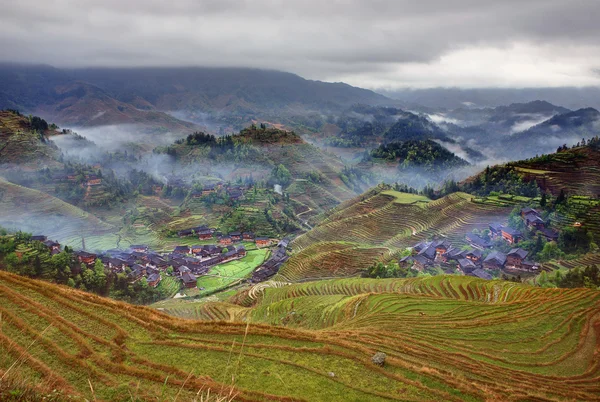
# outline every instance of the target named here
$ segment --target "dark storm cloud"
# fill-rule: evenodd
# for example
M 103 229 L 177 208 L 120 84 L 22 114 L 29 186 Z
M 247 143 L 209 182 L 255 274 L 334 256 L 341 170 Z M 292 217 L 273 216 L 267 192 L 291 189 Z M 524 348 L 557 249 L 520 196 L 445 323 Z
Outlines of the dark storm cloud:
M 244 1 L 226 0 L 125 0 L 20 0 L 16 2 L 6 2 L 0 15 L 0 44 L 3 50 L 0 57 L 9 61 L 40 62 L 61 66 L 172 66 L 187 65 L 264 67 L 292 71 L 311 78 L 348 81 L 369 86 L 424 86 L 439 85 L 480 86 L 487 81 L 493 86 L 519 85 L 524 80 L 513 76 L 525 67 L 534 79 L 533 85 L 584 85 L 597 83 L 598 78 L 592 69 L 600 63 L 597 40 L 600 36 L 600 3 L 596 0 L 428 0 L 373 0 L 369 1 L 265 0 Z M 468 67 L 471 62 L 484 70 L 473 76 Z M 458 62 L 454 55 L 470 56 Z M 486 64 L 492 52 L 495 56 Z

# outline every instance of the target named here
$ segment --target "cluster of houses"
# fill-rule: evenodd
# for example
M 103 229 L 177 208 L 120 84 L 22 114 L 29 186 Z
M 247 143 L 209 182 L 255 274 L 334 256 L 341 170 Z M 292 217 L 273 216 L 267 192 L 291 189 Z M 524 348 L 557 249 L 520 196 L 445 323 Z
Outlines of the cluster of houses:
M 268 237 L 257 237 L 253 232 L 241 232 L 237 231 L 226 234 L 216 231 L 215 229 L 204 226 L 200 226 L 178 231 L 178 236 L 183 237 L 198 236 L 198 240 L 211 240 L 216 237 L 220 246 L 227 247 L 239 242 L 244 241 L 255 242 L 258 248 L 271 246 L 272 240 Z
M 279 270 L 282 264 L 287 261 L 290 257 L 285 253 L 291 239 L 285 238 L 279 242 L 276 248 L 269 259 L 264 263 L 258 269 L 254 271 L 252 277 L 250 281 L 254 283 L 262 282 L 275 275 Z
M 216 193 L 221 190 L 225 191 L 230 199 L 234 201 L 240 200 L 244 200 L 244 193 L 252 187 L 248 185 L 229 185 L 222 182 L 218 182 L 218 183 L 207 185 L 198 191 L 195 191 L 190 195 L 194 198 L 200 198 L 209 194 Z
M 105 268 L 115 273 L 128 272 L 128 278 L 132 284 L 144 277 L 150 287 L 157 287 L 162 278 L 160 272 L 165 272 L 169 267 L 173 267 L 173 274 L 180 279 L 185 287 L 195 287 L 197 282 L 197 276 L 206 274 L 211 267 L 245 257 L 248 253 L 243 245 L 234 245 L 230 243 L 224 245 L 220 245 L 211 244 L 187 246 L 175 246 L 172 252 L 165 254 L 160 254 L 151 250 L 146 245 L 133 245 L 127 250 L 112 249 L 100 254 L 93 253 L 82 250 L 72 252 L 74 257 L 82 265 L 93 266 L 97 259 L 101 260 Z M 279 244 L 272 256 L 261 268 L 261 273 L 252 281 L 256 281 L 258 277 L 269 277 L 275 274 L 279 268 L 288 258 L 285 251 L 290 240 L 284 238 Z M 45 235 L 32 236 L 32 240 L 42 242 L 53 254 L 61 253 L 61 245 L 57 242 L 48 239 Z M 244 234 L 233 233 L 228 237 L 237 241 L 245 239 Z M 272 239 L 265 238 L 269 245 Z M 258 240 L 263 238 L 256 238 L 258 246 Z
M 493 246 L 492 241 L 485 239 L 478 235 L 470 233 L 466 235 L 465 240 L 472 247 L 467 249 L 460 249 L 455 247 L 446 240 L 439 240 L 419 243 L 413 246 L 411 255 L 400 259 L 400 265 L 405 267 L 409 266 L 420 271 L 436 266 L 447 268 L 448 272 L 456 270 L 465 274 L 486 279 L 492 279 L 491 271 L 504 271 L 508 273 L 525 272 L 536 272 L 540 269 L 536 263 L 527 259 L 529 252 L 519 247 L 514 247 L 507 253 L 491 250 Z M 537 231 L 549 241 L 557 241 L 559 232 L 549 229 L 537 210 L 530 208 L 523 208 L 520 213 L 524 223 L 529 229 Z M 504 225 L 496 223 L 489 224 L 490 235 L 491 239 L 501 239 L 512 245 L 516 245 L 523 240 L 523 234 L 519 231 Z
M 494 250 L 484 258 L 484 250 L 480 248 L 473 248 L 461 249 L 453 247 L 446 239 L 435 241 L 418 243 L 412 249 L 412 254 L 400 260 L 400 266 L 409 266 L 420 271 L 437 266 L 447 268 L 447 272 L 453 272 L 457 271 L 464 274 L 485 279 L 492 279 L 491 271 L 503 270 L 509 273 L 524 272 L 536 272 L 539 268 L 536 263 L 527 260 L 528 252 L 520 248 L 513 248 L 506 254 Z M 487 242 L 475 235 L 468 235 L 467 238 L 477 238 Z M 484 248 L 491 248 L 490 245 Z M 475 240 L 478 244 L 480 240 Z
M 66 173 L 57 173 L 52 176 L 52 180 L 56 182 L 75 182 L 78 178 L 78 174 L 74 172 L 68 172 Z M 84 178 L 85 180 L 81 185 L 82 187 L 86 186 L 90 187 L 95 186 L 102 184 L 102 178 L 94 174 L 85 174 Z

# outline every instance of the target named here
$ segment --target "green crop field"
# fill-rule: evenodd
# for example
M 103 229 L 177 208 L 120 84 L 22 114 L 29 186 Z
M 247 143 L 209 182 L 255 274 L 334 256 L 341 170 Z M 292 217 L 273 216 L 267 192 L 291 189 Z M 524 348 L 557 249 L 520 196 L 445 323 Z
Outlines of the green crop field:
M 230 286 L 251 274 L 257 267 L 263 263 L 269 252 L 268 248 L 259 250 L 248 251 L 247 255 L 241 259 L 218 265 L 210 269 L 207 274 L 198 278 L 197 285 L 200 290 L 200 295 L 210 294 Z
M 229 302 L 198 303 L 199 315 L 206 320 L 183 320 L 150 308 L 125 304 L 68 288 L 0 272 L 0 374 L 0 393 L 8 387 L 13 394 L 28 386 L 40 394 L 54 391 L 67 400 L 66 394 L 91 400 L 187 400 L 219 394 L 247 401 L 334 401 L 433 400 L 456 401 L 517 400 L 597 400 L 600 395 L 600 358 L 598 341 L 600 334 L 600 292 L 585 289 L 543 289 L 502 281 L 484 281 L 467 277 L 439 277 L 399 280 L 371 280 L 359 279 L 324 281 L 263 289 L 242 305 Z M 387 354 L 383 367 L 372 363 L 371 357 L 378 351 Z

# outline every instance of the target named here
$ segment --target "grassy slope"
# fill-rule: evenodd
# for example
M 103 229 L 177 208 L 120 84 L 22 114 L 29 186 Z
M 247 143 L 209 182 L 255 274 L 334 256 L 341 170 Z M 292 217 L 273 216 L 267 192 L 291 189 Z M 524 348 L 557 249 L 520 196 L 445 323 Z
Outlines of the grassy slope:
M 116 231 L 114 227 L 103 222 L 94 216 L 74 206 L 42 192 L 10 183 L 0 178 L 0 225 L 9 228 L 14 228 L 30 232 L 46 234 L 50 233 L 53 240 L 57 240 L 63 244 L 77 247 L 81 247 L 81 237 L 85 237 L 86 247 L 91 250 L 100 249 L 108 249 L 117 245 L 118 237 L 113 233 Z
M 190 321 L 170 317 L 149 308 L 128 305 L 69 289 L 0 272 L 0 310 L 2 314 L 0 366 L 3 372 L 21 357 L 20 362 L 9 371 L 5 378 L 40 379 L 42 387 L 83 395 L 89 399 L 119 399 L 170 400 L 179 392 L 178 400 L 190 400 L 200 390 L 227 393 L 233 377 L 234 392 L 240 400 L 374 401 L 381 400 L 457 400 L 556 399 L 562 398 L 595 399 L 600 395 L 598 355 L 599 309 L 600 293 L 589 290 L 540 289 L 508 283 L 480 281 L 472 278 L 444 277 L 406 280 L 344 280 L 319 282 L 266 290 L 252 308 L 222 303 L 206 304 L 207 317 L 236 307 L 239 317 L 252 317 L 253 322 L 271 322 L 295 328 L 217 321 Z M 369 359 L 377 351 L 388 353 L 384 368 L 373 365 Z
M 506 219 L 511 208 L 482 204 L 471 202 L 471 196 L 461 193 L 456 193 L 435 201 L 429 201 L 424 197 L 390 191 L 373 190 L 350 202 L 344 203 L 334 210 L 314 229 L 297 238 L 292 245 L 296 253 L 283 267 L 275 279 L 285 281 L 293 281 L 314 278 L 350 276 L 355 275 L 361 270 L 370 266 L 379 259 L 386 259 L 409 246 L 433 236 L 445 236 L 450 240 L 457 243 L 464 242 L 464 235 L 476 228 L 481 229 L 487 227 L 490 222 Z

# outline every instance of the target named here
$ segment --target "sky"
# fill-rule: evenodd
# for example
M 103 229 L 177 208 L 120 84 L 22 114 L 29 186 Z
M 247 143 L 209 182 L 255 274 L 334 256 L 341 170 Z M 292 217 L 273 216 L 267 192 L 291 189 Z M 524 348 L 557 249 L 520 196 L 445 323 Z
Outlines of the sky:
M 548 87 L 600 85 L 600 0 L 592 0 L 239 0 L 0 0 L 0 61 L 50 64 L 57 67 L 100 66 L 227 66 L 267 68 L 293 72 L 310 79 L 346 82 L 353 85 L 376 89 L 451 87 L 475 88 L 482 87 Z

